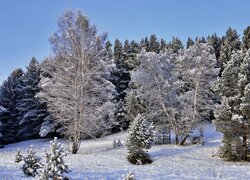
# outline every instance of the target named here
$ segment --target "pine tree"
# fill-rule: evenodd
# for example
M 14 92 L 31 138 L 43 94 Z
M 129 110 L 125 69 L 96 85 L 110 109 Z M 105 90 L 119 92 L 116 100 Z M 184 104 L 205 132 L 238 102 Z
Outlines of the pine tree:
M 127 157 L 129 161 L 133 164 L 135 164 L 139 161 L 143 164 L 151 163 L 152 162 L 149 156 L 143 149 L 150 149 L 154 140 L 154 127 L 151 122 L 150 124 L 147 119 L 144 115 L 138 114 L 132 123 L 129 129 L 129 134 L 126 146 L 127 146 L 128 150 L 128 155 Z
M 233 30 L 230 26 L 229 28 L 226 32 L 226 36 L 224 37 L 223 38 L 221 46 L 219 61 L 221 69 L 220 74 L 223 72 L 224 68 L 224 67 L 228 62 L 231 58 L 232 55 L 234 51 L 240 50 L 241 46 L 241 42 L 240 41 L 239 36 L 236 31 L 237 30 Z
M 55 179 L 62 179 L 64 178 L 63 174 L 69 172 L 69 169 L 67 165 L 65 165 L 64 158 L 67 154 L 65 149 L 63 148 L 61 144 L 57 142 L 57 138 L 55 137 L 53 141 L 50 142 L 51 153 L 45 152 L 46 161 L 45 164 L 44 168 L 41 171 L 39 175 L 41 180 Z
M 159 48 L 161 52 L 165 52 L 166 48 L 167 48 L 167 44 L 165 40 L 161 38 L 160 43 L 160 48 Z
M 48 113 L 46 109 L 46 104 L 39 101 L 35 96 L 40 90 L 39 86 L 38 85 L 40 81 L 40 70 L 39 65 L 36 59 L 33 57 L 29 64 L 29 65 L 26 72 L 22 78 L 22 83 L 20 93 L 21 91 L 22 96 L 17 102 L 18 115 L 19 127 L 19 131 L 17 135 L 19 140 L 25 140 L 39 137 L 39 134 L 40 128 L 44 118 L 48 115 Z
M 38 173 L 38 171 L 41 167 L 42 169 L 41 158 L 37 156 L 36 155 L 36 151 L 33 150 L 31 145 L 31 147 L 27 150 L 27 156 L 25 157 L 23 157 L 24 165 L 23 163 L 22 169 L 23 173 L 27 176 L 30 176 L 35 177 Z
M 187 41 L 186 49 L 188 49 L 192 46 L 194 45 L 194 40 L 193 42 L 192 38 L 189 37 Z
M 219 38 L 215 32 L 212 36 L 208 36 L 207 40 L 208 44 L 212 46 L 213 47 L 215 56 L 217 60 L 219 60 L 221 48 L 221 45 L 222 41 L 220 37 Z
M 149 39 L 149 49 L 145 51 L 147 51 L 152 52 L 159 53 L 160 47 L 159 43 L 155 34 L 152 34 Z
M 105 44 L 105 54 L 104 55 L 108 60 L 112 60 L 113 58 L 112 43 L 108 40 Z
M 1 140 L 3 144 L 13 143 L 18 141 L 17 136 L 19 126 L 18 117 L 17 101 L 22 97 L 21 90 L 20 88 L 22 88 L 20 84 L 24 73 L 21 69 L 15 69 L 1 87 L 0 92 L 0 106 L 2 106 L 5 110 L 0 115 L 1 122 L 0 131 L 2 135 L 2 136 Z
M 236 51 L 231 57 L 230 61 L 226 64 L 221 79 L 219 79 L 216 85 L 215 89 L 221 97 L 221 103 L 218 107 L 216 111 L 216 119 L 215 123 L 217 130 L 223 133 L 223 145 L 220 150 L 220 156 L 228 160 L 247 160 L 248 145 L 250 121 L 249 120 L 249 111 L 248 107 L 250 107 L 249 102 L 249 87 L 250 81 L 249 77 L 250 73 L 250 51 L 247 51 L 245 55 L 242 51 Z
M 250 26 L 249 26 L 244 30 L 242 40 L 242 49 L 245 53 L 250 47 Z
M 167 45 L 167 50 L 169 54 L 173 54 L 174 53 L 178 54 L 180 51 L 180 50 L 184 49 L 184 47 L 180 39 L 176 37 L 173 37 L 171 43 L 170 41 Z
M 119 70 L 123 65 L 122 60 L 123 48 L 122 43 L 117 39 L 116 38 L 114 45 L 114 60 L 117 67 Z

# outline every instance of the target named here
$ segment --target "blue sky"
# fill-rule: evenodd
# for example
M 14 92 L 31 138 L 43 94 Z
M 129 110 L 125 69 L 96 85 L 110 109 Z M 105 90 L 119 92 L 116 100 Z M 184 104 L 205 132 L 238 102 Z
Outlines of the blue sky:
M 16 68 L 20 67 L 24 69 L 29 62 L 32 56 L 41 61 L 47 56 L 51 54 L 50 46 L 48 39 L 51 33 L 57 29 L 57 19 L 68 8 L 79 9 L 86 13 L 90 18 L 92 24 L 96 24 L 98 29 L 99 33 L 108 32 L 111 42 L 116 38 L 123 40 L 126 38 L 130 40 L 138 40 L 153 33 L 159 38 L 163 38 L 169 41 L 174 36 L 181 38 L 185 44 L 188 37 L 205 36 L 209 35 L 215 32 L 219 35 L 224 35 L 229 26 L 235 28 L 240 35 L 246 27 L 250 24 L 250 15 L 249 10 L 250 4 L 250 0 L 122 0 L 42 0 L 0 0 L 0 83 Z

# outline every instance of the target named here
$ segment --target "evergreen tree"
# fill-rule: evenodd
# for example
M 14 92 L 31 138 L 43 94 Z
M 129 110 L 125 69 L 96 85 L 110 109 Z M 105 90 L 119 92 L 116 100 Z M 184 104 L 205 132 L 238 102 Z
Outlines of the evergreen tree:
M 61 146 L 61 144 L 57 142 L 57 138 L 55 137 L 53 141 L 50 142 L 51 153 L 45 152 L 46 161 L 44 166 L 39 175 L 41 180 L 56 179 L 61 179 L 66 178 L 62 175 L 65 173 L 69 173 L 69 169 L 67 165 L 65 165 L 64 158 L 67 154 L 65 149 Z
M 249 26 L 244 30 L 243 34 L 242 43 L 242 49 L 245 53 L 250 47 L 250 26 Z
M 111 60 L 113 58 L 112 43 L 108 40 L 105 44 L 105 52 L 104 56 L 109 60 Z
M 165 40 L 161 38 L 160 43 L 160 48 L 159 48 L 161 52 L 165 52 L 166 48 L 167 48 L 167 44 Z
M 151 122 L 150 124 L 147 119 L 144 115 L 138 114 L 132 123 L 129 129 L 129 133 L 127 143 L 126 145 L 128 149 L 128 155 L 127 157 L 129 161 L 133 164 L 138 164 L 136 163 L 141 162 L 141 164 L 147 164 L 152 162 L 152 161 L 149 156 L 143 149 L 150 149 L 154 140 L 154 132 L 153 130 L 154 128 Z
M 6 144 L 11 143 L 18 141 L 17 137 L 19 125 L 18 119 L 18 115 L 17 102 L 22 96 L 20 87 L 21 88 L 22 88 L 20 84 L 24 73 L 21 69 L 15 69 L 1 87 L 0 92 L 0 104 L 4 109 L 0 115 L 1 122 L 0 131 L 2 135 L 1 142 L 2 140 L 2 144 Z
M 237 30 L 233 30 L 230 26 L 229 28 L 226 32 L 226 36 L 224 37 L 223 38 L 221 46 L 219 61 L 221 69 L 220 76 L 223 71 L 225 66 L 231 58 L 232 55 L 234 51 L 240 50 L 241 46 L 241 42 L 240 41 L 239 36 L 236 31 Z
M 149 39 L 149 46 L 148 51 L 146 48 L 146 51 L 152 52 L 159 53 L 160 47 L 159 43 L 155 34 L 152 34 Z M 146 39 L 145 40 L 146 42 Z
M 39 131 L 44 118 L 48 115 L 48 113 L 46 109 L 46 104 L 39 101 L 35 96 L 40 90 L 39 86 L 38 85 L 40 81 L 40 70 L 39 65 L 36 59 L 32 58 L 30 62 L 26 72 L 22 78 L 22 83 L 20 92 L 23 96 L 21 98 L 17 100 L 18 117 L 19 125 L 19 130 L 17 135 L 19 140 L 25 140 L 38 137 Z
M 250 81 L 249 77 L 250 73 L 250 51 L 247 51 L 245 55 L 242 51 L 236 51 L 231 57 L 230 61 L 225 65 L 225 69 L 222 73 L 222 77 L 217 82 L 215 89 L 221 97 L 221 103 L 218 107 L 216 111 L 216 119 L 215 123 L 217 130 L 223 133 L 223 145 L 220 150 L 220 156 L 229 160 L 247 160 L 248 143 L 249 135 L 250 135 L 249 130 L 250 125 L 249 116 L 249 111 L 248 107 L 250 107 L 249 102 L 249 89 Z
M 222 41 L 220 37 L 219 38 L 215 32 L 212 36 L 208 36 L 207 40 L 208 44 L 212 46 L 213 47 L 215 56 L 217 60 L 219 60 L 221 47 L 221 42 L 222 44 L 221 40 Z
M 169 54 L 176 53 L 177 55 L 180 51 L 180 50 L 184 49 L 184 47 L 180 39 L 176 37 L 173 37 L 171 43 L 170 41 L 167 45 L 167 49 L 169 50 L 167 50 Z
M 27 156 L 22 158 L 24 162 L 23 167 L 22 165 L 22 170 L 23 172 L 26 176 L 30 176 L 35 177 L 38 173 L 38 171 L 41 167 L 42 169 L 41 158 L 37 156 L 36 155 L 36 151 L 33 150 L 31 145 L 31 147 L 27 150 Z
M 123 47 L 121 42 L 117 39 L 116 38 L 114 45 L 114 60 L 116 64 L 117 68 L 121 68 L 123 63 L 122 62 Z
M 189 37 L 187 41 L 186 49 L 188 49 L 192 46 L 194 45 L 194 40 L 193 42 L 192 38 Z

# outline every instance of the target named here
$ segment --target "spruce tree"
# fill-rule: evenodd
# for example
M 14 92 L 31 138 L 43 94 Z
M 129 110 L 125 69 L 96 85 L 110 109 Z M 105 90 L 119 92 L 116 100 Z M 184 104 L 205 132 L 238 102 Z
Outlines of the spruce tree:
M 242 49 L 245 53 L 250 47 L 250 26 L 249 26 L 244 30 L 242 40 Z
M 18 117 L 17 101 L 22 97 L 21 90 L 22 86 L 21 85 L 21 80 L 23 76 L 24 72 L 20 69 L 15 69 L 11 74 L 1 87 L 0 92 L 0 106 L 1 106 L 5 109 L 0 115 L 1 122 L 0 131 L 2 135 L 2 136 L 1 140 L 3 144 L 13 143 L 18 141 L 17 136 L 19 126 Z
M 250 73 L 250 60 L 249 51 L 245 54 L 241 51 L 236 51 L 231 57 L 230 61 L 226 64 L 221 79 L 219 79 L 216 85 L 215 89 L 221 97 L 221 103 L 218 107 L 216 111 L 216 118 L 215 123 L 217 130 L 223 133 L 223 145 L 220 150 L 220 156 L 228 160 L 247 160 L 248 143 L 250 122 L 248 113 L 249 113 L 249 87 L 250 81 L 249 77 Z
M 123 47 L 121 42 L 117 39 L 116 38 L 114 45 L 114 60 L 116 64 L 117 68 L 121 68 L 122 66 L 122 59 Z
M 187 49 L 194 45 L 194 40 L 193 42 L 192 38 L 189 37 L 187 41 L 186 49 Z
M 215 32 L 212 36 L 208 36 L 207 40 L 208 44 L 212 46 L 214 50 L 214 54 L 215 54 L 217 60 L 219 59 L 220 55 L 221 45 L 221 41 L 222 41 L 220 37 L 219 38 Z
M 29 64 L 27 68 L 27 70 L 22 79 L 21 91 L 22 97 L 19 99 L 17 101 L 18 116 L 19 126 L 18 136 L 19 140 L 25 140 L 40 137 L 38 136 L 39 134 L 40 128 L 44 118 L 48 115 L 48 113 L 46 109 L 46 104 L 39 101 L 35 96 L 40 90 L 39 86 L 38 85 L 40 81 L 40 70 L 39 65 L 37 60 L 33 57 Z
M 167 44 L 165 40 L 161 38 L 160 43 L 160 50 L 161 52 L 165 52 L 166 48 L 167 48 Z
M 159 53 L 160 47 L 158 40 L 155 34 L 152 34 L 149 39 L 149 47 L 148 51 L 151 52 Z
M 154 140 L 154 128 L 151 122 L 150 124 L 147 119 L 144 115 L 138 114 L 130 126 L 129 130 L 129 134 L 126 146 L 127 146 L 128 150 L 128 155 L 127 157 L 129 161 L 133 164 L 138 164 L 136 163 L 141 162 L 143 164 L 147 164 L 152 162 L 152 161 L 147 153 L 142 149 L 150 149 Z
M 226 32 L 226 36 L 224 37 L 223 38 L 221 46 L 219 61 L 221 69 L 220 75 L 222 73 L 224 69 L 226 64 L 228 63 L 231 58 L 232 55 L 234 51 L 240 50 L 241 46 L 241 44 L 238 33 L 230 27 L 229 28 Z

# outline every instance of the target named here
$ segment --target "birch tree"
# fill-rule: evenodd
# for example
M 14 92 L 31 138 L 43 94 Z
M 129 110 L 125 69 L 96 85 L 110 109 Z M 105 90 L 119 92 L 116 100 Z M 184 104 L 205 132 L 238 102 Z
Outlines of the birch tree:
M 96 27 L 90 24 L 89 20 L 82 12 L 69 10 L 58 20 L 58 30 L 50 37 L 50 41 L 55 54 L 55 57 L 50 62 L 51 66 L 53 66 L 56 71 L 50 73 L 52 77 L 44 80 L 42 84 L 43 92 L 37 95 L 47 100 L 49 110 L 56 119 L 62 126 L 62 131 L 66 137 L 72 141 L 72 153 L 77 153 L 80 146 L 81 140 L 84 137 L 93 137 L 100 136 L 108 132 L 114 124 L 113 117 L 115 109 L 115 105 L 113 102 L 113 95 L 115 92 L 115 88 L 112 83 L 107 80 L 109 75 L 109 67 L 104 60 L 103 48 L 105 37 L 97 35 Z
M 216 60 L 215 55 L 211 53 L 213 48 L 205 43 L 201 43 L 197 42 L 183 53 L 179 58 L 177 68 L 178 75 L 178 79 L 182 82 L 181 89 L 178 96 L 179 100 L 177 101 L 184 103 L 184 107 L 181 112 L 185 115 L 180 114 L 182 121 L 184 117 L 187 121 L 182 131 L 182 137 L 179 143 L 182 146 L 186 140 L 197 123 L 202 120 L 206 119 L 209 115 L 210 111 L 214 109 L 214 104 L 213 100 L 214 94 L 212 90 L 212 86 L 215 81 L 218 77 L 219 69 L 215 68 L 216 64 Z

